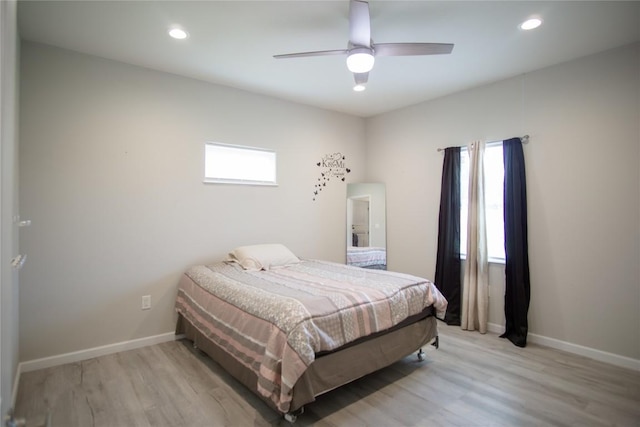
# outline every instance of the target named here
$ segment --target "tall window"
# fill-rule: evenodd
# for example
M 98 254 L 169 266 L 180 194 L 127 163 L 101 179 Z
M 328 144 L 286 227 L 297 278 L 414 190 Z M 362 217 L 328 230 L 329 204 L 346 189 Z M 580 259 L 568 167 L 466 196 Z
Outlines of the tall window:
M 504 243 L 503 184 L 504 172 L 502 142 L 486 143 L 484 155 L 485 205 L 488 256 L 490 261 L 504 262 L 505 258 Z M 460 220 L 460 246 L 461 256 L 466 256 L 467 238 L 468 188 L 469 178 L 469 157 L 467 148 L 461 148 L 460 190 L 461 205 Z
M 206 142 L 205 147 L 205 182 L 256 185 L 277 185 L 276 178 L 276 155 L 274 151 L 258 148 L 230 145 L 211 142 Z

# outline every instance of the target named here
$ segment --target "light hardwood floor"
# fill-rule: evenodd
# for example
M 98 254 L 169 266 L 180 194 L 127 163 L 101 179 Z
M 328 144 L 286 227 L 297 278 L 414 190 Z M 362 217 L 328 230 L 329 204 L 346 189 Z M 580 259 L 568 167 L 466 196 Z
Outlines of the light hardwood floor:
M 427 348 L 425 361 L 421 362 L 413 355 L 383 370 L 320 397 L 297 419 L 296 426 L 491 426 L 640 426 L 640 372 L 624 369 L 567 353 L 531 344 L 524 350 L 493 334 L 482 335 L 440 323 L 440 349 Z M 216 364 L 185 341 L 176 341 L 27 373 L 21 375 L 15 415 L 27 418 L 27 426 L 43 425 L 47 408 L 51 409 L 52 427 L 95 426 L 131 427 L 138 426 L 252 426 L 289 425 L 278 414 L 229 376 Z

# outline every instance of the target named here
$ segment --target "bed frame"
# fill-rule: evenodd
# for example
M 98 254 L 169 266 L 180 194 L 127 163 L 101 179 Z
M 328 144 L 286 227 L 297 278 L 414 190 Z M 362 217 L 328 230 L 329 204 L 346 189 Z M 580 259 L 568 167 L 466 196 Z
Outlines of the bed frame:
M 418 350 L 418 359 L 423 361 L 422 347 L 431 342 L 437 349 L 438 345 L 437 321 L 433 313 L 433 309 L 430 307 L 422 312 L 407 319 L 395 327 L 358 340 L 333 351 L 317 354 L 315 359 L 294 386 L 290 412 L 283 414 L 287 421 L 295 422 L 297 416 L 303 412 L 305 405 L 314 401 L 320 395 L 392 364 Z M 176 334 L 182 334 L 201 350 L 218 363 L 235 378 L 260 397 L 273 409 L 277 410 L 272 402 L 257 392 L 257 375 L 239 363 L 224 350 L 205 336 L 185 318 L 179 315 L 176 328 Z

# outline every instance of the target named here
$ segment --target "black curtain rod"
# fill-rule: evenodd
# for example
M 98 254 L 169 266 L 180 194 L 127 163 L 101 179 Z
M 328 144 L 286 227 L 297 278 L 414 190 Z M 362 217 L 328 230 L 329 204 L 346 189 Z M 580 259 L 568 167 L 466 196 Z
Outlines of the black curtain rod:
M 521 137 L 520 138 L 521 142 L 523 143 L 527 143 L 529 140 L 529 136 L 528 134 Z M 445 151 L 445 148 L 437 148 L 437 150 L 438 152 Z M 499 142 L 497 141 L 490 141 L 493 142 Z

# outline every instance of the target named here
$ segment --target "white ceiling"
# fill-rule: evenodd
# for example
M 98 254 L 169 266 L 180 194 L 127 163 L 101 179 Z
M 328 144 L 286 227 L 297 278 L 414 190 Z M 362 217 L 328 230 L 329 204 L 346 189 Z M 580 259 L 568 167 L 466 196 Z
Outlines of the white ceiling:
M 405 42 L 439 42 L 455 44 L 452 54 L 420 57 L 378 57 L 364 93 L 353 92 L 353 75 L 347 70 L 344 56 L 331 56 L 275 60 L 273 54 L 346 48 L 348 37 L 348 1 L 47 1 L 21 1 L 17 4 L 21 38 L 280 98 L 364 117 L 371 116 L 640 40 L 640 2 L 588 1 L 370 1 L 372 37 L 376 43 Z M 543 27 L 529 32 L 522 32 L 517 25 L 529 16 L 540 16 L 544 21 Z M 191 36 L 183 41 L 171 39 L 166 33 L 171 25 L 181 25 Z

